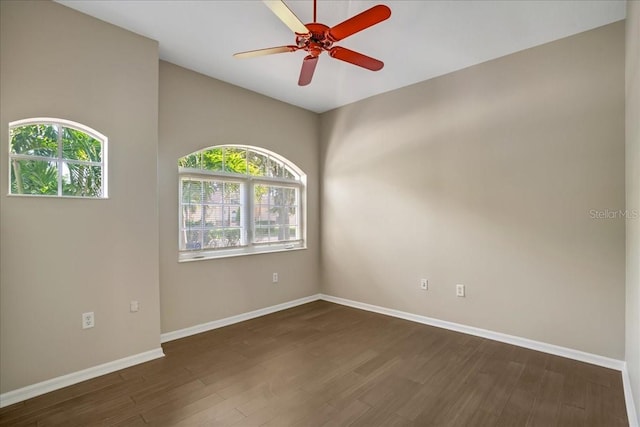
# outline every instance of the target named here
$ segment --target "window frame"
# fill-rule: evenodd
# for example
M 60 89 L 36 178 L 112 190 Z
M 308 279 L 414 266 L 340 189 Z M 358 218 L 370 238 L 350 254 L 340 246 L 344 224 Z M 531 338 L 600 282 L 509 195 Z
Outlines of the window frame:
M 48 198 L 64 198 L 94 200 L 103 200 L 109 198 L 108 187 L 108 137 L 97 131 L 83 124 L 69 120 L 56 118 L 42 117 L 17 120 L 8 124 L 8 144 L 7 148 L 8 152 L 8 196 Z M 33 125 L 42 125 L 49 126 L 53 125 L 63 128 L 70 128 L 84 133 L 101 143 L 101 161 L 97 162 L 72 159 L 66 159 L 63 157 L 62 132 L 58 131 L 57 148 L 56 157 L 12 153 L 12 130 L 21 127 Z M 12 181 L 11 177 L 12 163 L 13 159 L 18 160 L 30 160 L 55 162 L 57 167 L 57 194 L 24 194 L 12 192 Z M 60 166 L 64 163 L 70 163 L 100 167 L 101 169 L 101 196 L 78 196 L 62 194 L 62 184 L 63 168 Z
M 181 157 L 177 160 L 199 153 L 214 149 L 232 148 L 255 152 L 264 156 L 275 159 L 295 173 L 295 179 L 281 177 L 259 176 L 224 171 L 214 171 L 205 169 L 178 167 L 178 262 L 184 262 L 277 252 L 281 252 L 306 249 L 306 174 L 298 167 L 290 161 L 277 153 L 259 147 L 244 145 L 225 144 L 206 147 Z M 247 243 L 243 246 L 237 246 L 225 248 L 209 248 L 197 250 L 191 250 L 181 249 L 181 245 L 183 197 L 183 179 L 206 180 L 239 183 L 243 187 L 244 199 L 241 203 L 242 215 L 245 216 L 246 229 L 242 229 L 241 234 L 245 234 Z M 275 186 L 293 188 L 297 189 L 297 216 L 299 232 L 299 238 L 294 240 L 271 242 L 254 242 L 255 234 L 255 189 L 255 185 Z

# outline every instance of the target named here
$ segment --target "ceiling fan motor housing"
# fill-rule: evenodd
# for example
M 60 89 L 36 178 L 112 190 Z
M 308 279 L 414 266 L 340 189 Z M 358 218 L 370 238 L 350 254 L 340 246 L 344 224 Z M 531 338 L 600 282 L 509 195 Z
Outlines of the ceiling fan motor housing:
M 329 33 L 330 29 L 328 26 L 318 23 L 309 23 L 305 25 L 310 32 L 307 34 L 298 34 L 296 38 L 296 43 L 299 48 L 308 52 L 314 56 L 318 56 L 324 50 L 330 50 L 333 44 L 333 40 L 331 38 Z

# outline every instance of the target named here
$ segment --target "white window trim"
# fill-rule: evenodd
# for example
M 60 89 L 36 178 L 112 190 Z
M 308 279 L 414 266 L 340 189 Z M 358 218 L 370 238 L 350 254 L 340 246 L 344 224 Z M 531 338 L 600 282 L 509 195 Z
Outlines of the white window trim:
M 294 164 L 282 156 L 268 150 L 255 146 L 225 144 L 203 148 L 185 156 L 215 148 L 240 148 L 254 151 L 274 158 L 293 169 L 299 178 L 295 180 L 284 178 L 253 175 L 193 168 L 178 167 L 178 262 L 188 262 L 269 253 L 286 252 L 307 249 L 306 204 L 306 174 Z M 196 250 L 180 250 L 181 232 L 180 228 L 182 212 L 182 182 L 183 178 L 206 179 L 215 179 L 226 181 L 243 182 L 247 187 L 244 203 L 245 209 L 248 214 L 247 221 L 249 225 L 246 230 L 247 234 L 247 242 L 246 246 L 225 248 Z M 253 237 L 255 232 L 254 209 L 254 202 L 251 196 L 254 192 L 254 186 L 259 184 L 284 186 L 298 189 L 299 200 L 297 206 L 299 214 L 300 239 L 283 242 L 275 242 L 253 243 Z
M 14 197 L 57 198 L 64 198 L 90 200 L 99 200 L 108 199 L 108 137 L 97 131 L 87 126 L 80 123 L 64 119 L 45 117 L 31 118 L 14 121 L 8 124 L 9 137 L 8 139 L 9 143 L 7 147 L 8 153 L 8 184 L 9 186 L 7 196 Z M 51 161 L 73 163 L 101 167 L 102 193 L 101 197 L 75 196 L 65 195 L 61 194 L 59 185 L 57 195 L 20 194 L 11 192 L 11 161 L 14 159 Z M 69 159 L 63 159 L 61 154 L 62 146 L 59 139 L 58 144 L 58 152 L 56 158 L 51 157 L 16 154 L 11 152 L 11 130 L 14 128 L 36 124 L 49 125 L 58 125 L 63 127 L 72 128 L 85 133 L 97 140 L 101 142 L 102 162 L 80 161 Z M 58 182 L 61 179 L 62 169 L 58 166 Z

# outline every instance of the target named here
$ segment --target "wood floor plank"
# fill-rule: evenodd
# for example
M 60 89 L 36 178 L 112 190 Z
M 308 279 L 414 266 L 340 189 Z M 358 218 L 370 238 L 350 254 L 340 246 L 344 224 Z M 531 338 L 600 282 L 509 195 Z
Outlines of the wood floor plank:
M 511 361 L 505 364 L 501 363 L 495 366 L 501 370 L 492 373 L 495 379 L 491 388 L 486 394 L 481 403 L 483 410 L 499 416 L 502 412 L 514 390 L 521 375 L 524 370 L 524 365 Z
M 183 403 L 163 405 L 148 411 L 143 412 L 142 415 L 146 422 L 150 423 L 165 424 L 172 424 L 213 407 L 225 399 L 214 392 L 204 397 L 189 403 Z
M 414 420 L 417 425 L 440 425 L 444 424 L 453 418 L 458 407 L 457 400 L 465 388 L 467 383 L 479 369 L 486 360 L 486 355 L 479 353 L 473 353 L 466 359 L 462 361 L 456 361 L 450 365 L 447 371 L 443 371 L 443 375 L 439 382 L 434 384 L 440 384 L 436 387 L 441 390 L 435 397 L 426 402 L 419 414 Z
M 460 391 L 450 407 L 448 412 L 444 414 L 445 424 L 456 426 L 465 426 L 482 424 L 478 419 L 481 414 L 483 419 L 490 413 L 486 411 L 482 404 L 488 394 L 494 385 L 495 379 L 486 373 L 481 372 L 477 372 L 468 380 Z M 479 414 L 480 410 L 484 413 Z M 492 419 L 498 417 L 492 416 Z
M 536 395 L 525 388 L 516 387 L 502 411 L 496 420 L 496 426 L 502 427 L 521 426 L 526 425 L 536 400 Z
M 321 301 L 317 301 L 265 316 L 163 344 L 164 358 L 138 365 L 0 409 L 0 426 L 205 426 L 308 426 L 312 427 L 345 426 L 504 426 L 560 426 L 615 427 L 628 425 L 620 372 L 498 342 Z
M 555 371 L 546 370 L 543 377 L 541 387 L 539 391 L 530 416 L 527 422 L 527 427 L 550 427 L 558 425 L 561 402 L 562 389 L 564 381 L 564 375 Z
M 464 420 L 459 420 L 462 422 L 458 422 L 458 418 L 451 423 L 451 426 L 462 427 L 467 427 L 471 426 L 478 427 L 491 427 L 499 425 L 499 421 L 497 416 L 495 414 L 485 411 L 481 408 L 479 408 L 468 421 Z M 524 425 L 525 424 L 511 424 L 508 426 L 512 427 Z
M 110 386 L 125 382 L 120 372 L 116 372 L 86 381 L 58 390 L 54 393 L 48 393 L 11 406 L 0 409 L 0 425 L 9 422 L 16 422 L 17 419 L 24 419 L 25 415 L 32 414 L 37 411 L 41 412 L 57 404 L 61 404 L 74 398 L 100 390 Z
M 626 425 L 626 419 L 621 416 L 623 415 L 615 410 L 614 398 L 610 388 L 597 383 L 587 383 L 587 395 L 586 416 L 588 425 L 606 425 L 612 427 Z
M 559 426 L 566 427 L 581 427 L 585 425 L 586 421 L 586 414 L 584 409 L 573 406 L 567 404 L 563 404 L 561 408 L 558 423 Z
M 372 408 L 359 400 L 355 400 L 349 405 L 335 412 L 332 418 L 323 423 L 321 427 L 328 427 L 349 426 L 359 418 Z

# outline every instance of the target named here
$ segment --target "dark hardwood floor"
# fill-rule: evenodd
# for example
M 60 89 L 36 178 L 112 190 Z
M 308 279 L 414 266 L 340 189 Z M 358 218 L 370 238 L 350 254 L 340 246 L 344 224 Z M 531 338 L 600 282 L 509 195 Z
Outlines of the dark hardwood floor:
M 131 426 L 153 425 L 288 426 L 450 426 L 584 426 L 611 427 L 628 425 L 620 372 L 497 342 L 345 307 L 322 301 L 318 301 L 277 313 L 172 342 L 163 345 L 166 357 L 62 389 L 0 410 L 0 425 L 23 426 L 67 425 L 71 426 L 108 425 Z

